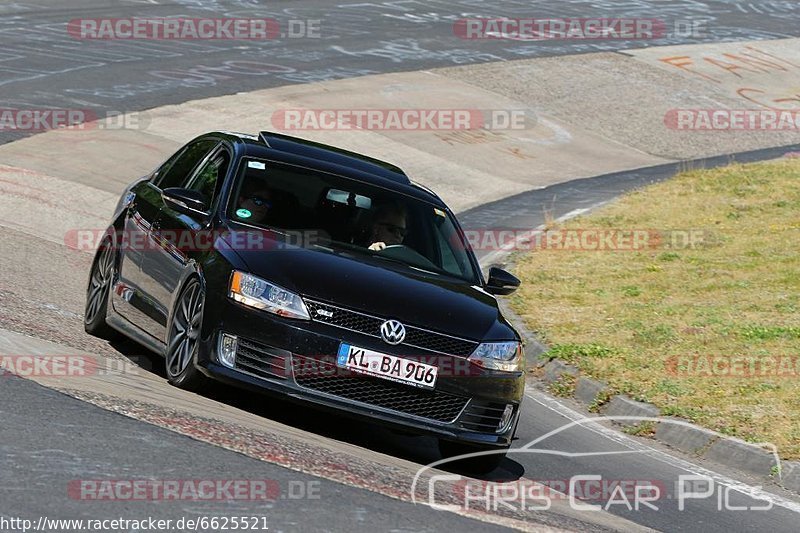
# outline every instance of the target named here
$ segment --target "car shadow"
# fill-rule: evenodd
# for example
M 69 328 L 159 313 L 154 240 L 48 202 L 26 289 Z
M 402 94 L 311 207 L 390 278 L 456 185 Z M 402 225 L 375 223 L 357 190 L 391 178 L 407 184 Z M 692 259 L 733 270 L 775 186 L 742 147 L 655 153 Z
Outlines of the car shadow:
M 442 459 L 438 449 L 437 440 L 432 437 L 409 434 L 389 429 L 381 425 L 339 414 L 334 412 L 301 405 L 269 395 L 238 388 L 218 382 L 211 382 L 209 387 L 201 394 L 206 397 L 267 419 L 328 438 L 406 460 L 423 466 Z M 166 380 L 163 357 L 147 350 L 133 340 L 125 338 L 110 342 L 111 347 L 133 364 Z M 508 482 L 521 478 L 525 472 L 524 466 L 507 456 L 497 469 L 487 474 L 476 474 L 460 466 L 458 462 L 452 461 L 436 466 L 441 470 L 485 481 Z

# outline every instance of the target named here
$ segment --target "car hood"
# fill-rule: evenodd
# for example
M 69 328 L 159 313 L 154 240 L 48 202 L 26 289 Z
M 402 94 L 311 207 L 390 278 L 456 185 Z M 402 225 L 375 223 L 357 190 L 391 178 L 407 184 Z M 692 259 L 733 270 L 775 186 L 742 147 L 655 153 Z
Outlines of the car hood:
M 357 255 L 339 254 L 297 247 L 254 251 L 237 250 L 237 254 L 245 264 L 249 272 L 309 299 L 315 299 L 380 317 L 397 319 L 404 323 L 474 340 L 509 340 L 519 337 L 500 314 L 495 297 L 465 281 L 416 270 L 402 265 Z

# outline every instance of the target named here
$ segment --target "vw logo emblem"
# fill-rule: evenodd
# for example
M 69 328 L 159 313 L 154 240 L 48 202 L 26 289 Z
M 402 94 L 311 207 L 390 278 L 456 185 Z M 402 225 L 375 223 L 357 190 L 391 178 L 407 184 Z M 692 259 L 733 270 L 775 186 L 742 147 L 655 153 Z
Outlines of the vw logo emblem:
M 402 343 L 406 335 L 406 331 L 403 324 L 396 320 L 387 320 L 381 325 L 380 330 L 382 339 L 388 344 L 395 345 Z

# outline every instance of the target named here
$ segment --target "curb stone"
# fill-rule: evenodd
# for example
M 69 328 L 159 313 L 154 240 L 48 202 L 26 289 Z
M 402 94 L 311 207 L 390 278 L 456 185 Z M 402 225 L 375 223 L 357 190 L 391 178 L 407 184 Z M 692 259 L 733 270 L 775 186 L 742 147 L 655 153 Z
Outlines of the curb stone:
M 713 431 L 694 425 L 688 425 L 685 420 L 679 418 L 669 417 L 664 420 L 665 423 L 659 423 L 656 429 L 655 439 L 658 440 L 686 453 L 697 455 L 702 455 L 709 445 L 719 439 L 719 435 Z M 670 421 L 678 422 L 680 423 L 668 423 Z
M 608 403 L 602 411 L 606 416 L 612 416 L 650 417 L 653 418 L 660 416 L 660 409 L 651 404 L 635 401 L 624 395 L 615 395 Z M 624 426 L 637 426 L 642 422 L 630 421 L 614 421 Z
M 800 493 L 800 462 L 783 462 L 782 467 L 783 469 L 781 481 L 781 485 L 785 488 Z
M 585 377 L 579 377 L 577 381 L 574 394 L 577 399 L 588 406 L 592 406 L 595 402 L 600 394 L 607 389 L 607 384 L 602 382 Z
M 761 476 L 769 476 L 772 469 L 776 464 L 774 455 L 759 446 L 747 443 L 738 439 L 730 438 L 720 438 L 707 449 L 703 456 L 713 461 L 730 466 Z
M 544 368 L 544 374 L 543 378 L 547 384 L 552 384 L 558 381 L 565 374 L 576 377 L 578 376 L 578 369 L 570 365 L 568 365 L 559 360 L 555 359 L 547 363 Z

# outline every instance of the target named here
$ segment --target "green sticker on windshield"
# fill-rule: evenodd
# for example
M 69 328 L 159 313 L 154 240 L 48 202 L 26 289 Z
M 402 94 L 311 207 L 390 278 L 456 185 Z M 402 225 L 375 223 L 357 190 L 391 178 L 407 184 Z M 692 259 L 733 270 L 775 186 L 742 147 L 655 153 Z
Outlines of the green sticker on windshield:
M 236 211 L 236 215 L 240 218 L 248 218 L 252 216 L 252 212 L 248 210 L 243 208 Z

